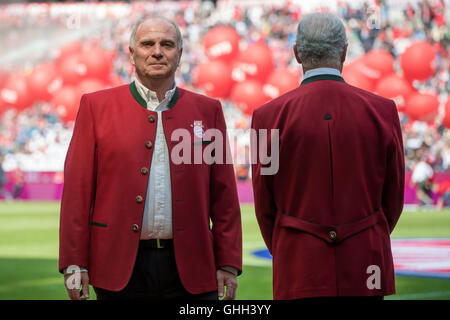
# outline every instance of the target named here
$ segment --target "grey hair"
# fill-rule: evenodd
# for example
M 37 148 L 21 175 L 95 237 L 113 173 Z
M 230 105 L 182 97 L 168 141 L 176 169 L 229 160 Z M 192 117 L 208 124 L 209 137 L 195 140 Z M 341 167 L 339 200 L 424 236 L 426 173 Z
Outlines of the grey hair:
M 322 12 L 309 14 L 304 16 L 298 25 L 297 29 L 296 44 L 297 51 L 304 67 L 315 67 L 320 65 L 333 66 L 339 66 L 341 62 L 341 56 L 347 43 L 346 31 L 343 22 L 334 14 Z
M 133 49 L 135 48 L 136 36 L 136 34 L 137 30 L 142 23 L 148 20 L 157 19 L 165 21 L 172 25 L 175 29 L 176 33 L 177 47 L 180 51 L 183 47 L 183 40 L 181 32 L 179 27 L 174 21 L 164 17 L 160 16 L 145 16 L 140 18 L 139 18 L 135 24 L 134 24 L 130 37 L 129 46 Z

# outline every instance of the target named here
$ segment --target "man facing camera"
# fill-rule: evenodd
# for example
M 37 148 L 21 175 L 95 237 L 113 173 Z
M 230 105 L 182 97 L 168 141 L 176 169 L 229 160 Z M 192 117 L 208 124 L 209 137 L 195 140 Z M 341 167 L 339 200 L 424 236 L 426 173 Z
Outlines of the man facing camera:
M 347 84 L 341 76 L 342 67 L 346 56 L 347 42 L 344 24 L 335 15 L 328 13 L 315 13 L 305 16 L 298 25 L 296 43 L 293 49 L 297 61 L 302 65 L 304 76 L 301 86 L 255 110 L 252 120 L 252 128 L 258 131 L 277 129 L 279 137 L 279 150 L 270 150 L 272 154 L 279 152 L 279 170 L 274 174 L 264 176 L 264 159 L 260 159 L 252 166 L 256 216 L 266 245 L 273 257 L 274 299 L 294 299 L 320 297 L 340 297 L 367 296 L 376 299 L 395 293 L 393 261 L 390 244 L 390 236 L 402 212 L 404 188 L 404 161 L 401 130 L 397 110 L 393 101 L 375 95 Z M 252 141 L 252 150 L 259 146 L 258 133 Z M 270 142 L 262 148 L 269 150 Z
M 179 88 L 175 85 L 175 72 L 182 56 L 182 38 L 178 25 L 159 16 L 138 20 L 132 32 L 130 42 L 130 59 L 136 70 L 136 79 L 132 84 L 83 95 L 65 165 L 65 181 L 61 207 L 59 271 L 64 272 L 68 294 L 71 299 L 89 298 L 89 284 L 93 285 L 99 299 L 216 299 L 223 296 L 227 299 L 235 299 L 237 284 L 237 276 L 242 271 L 242 241 L 240 212 L 233 165 L 214 162 L 209 164 L 175 160 L 173 151 L 178 142 L 194 141 L 185 148 L 184 160 L 192 148 L 204 148 L 216 142 L 205 138 L 204 130 L 214 129 L 226 137 L 226 126 L 220 102 Z M 187 134 L 184 141 L 174 139 L 180 132 Z M 77 276 L 82 289 L 80 297 L 80 287 L 74 280 Z

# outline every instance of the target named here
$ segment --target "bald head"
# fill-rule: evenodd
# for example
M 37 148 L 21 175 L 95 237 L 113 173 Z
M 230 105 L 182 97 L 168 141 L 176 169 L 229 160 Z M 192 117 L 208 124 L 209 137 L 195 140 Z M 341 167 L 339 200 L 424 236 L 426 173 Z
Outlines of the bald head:
M 177 24 L 173 21 L 164 17 L 155 16 L 152 16 L 148 17 L 143 17 L 138 20 L 134 25 L 131 33 L 130 38 L 129 46 L 133 49 L 135 48 L 136 40 L 136 34 L 140 26 L 145 23 L 146 24 L 167 24 L 173 27 L 176 37 L 177 43 L 177 47 L 179 50 L 183 48 L 183 41 L 182 37 L 181 32 Z
M 296 47 L 297 54 L 304 68 L 312 68 L 322 66 L 338 67 L 343 63 L 342 54 L 345 60 L 345 54 L 347 43 L 345 27 L 341 20 L 332 13 L 319 12 L 306 15 L 302 18 L 297 28 Z

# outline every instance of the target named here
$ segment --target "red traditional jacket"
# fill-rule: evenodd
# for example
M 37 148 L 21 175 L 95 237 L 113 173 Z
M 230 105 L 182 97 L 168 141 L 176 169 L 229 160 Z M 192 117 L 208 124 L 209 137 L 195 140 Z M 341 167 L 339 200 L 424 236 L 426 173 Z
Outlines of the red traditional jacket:
M 88 268 L 91 285 L 113 291 L 118 291 L 124 288 L 131 276 L 138 249 L 143 213 L 157 125 L 157 113 L 146 109 L 146 104 L 137 92 L 134 83 L 84 95 L 81 102 L 65 164 L 60 223 L 60 252 L 59 267 L 60 271 L 71 265 Z M 240 213 L 233 164 L 191 164 L 185 163 L 175 164 L 170 156 L 170 173 L 171 177 L 174 248 L 177 266 L 182 283 L 187 290 L 194 294 L 217 290 L 216 269 L 225 266 L 232 266 L 242 271 L 242 241 Z M 162 112 L 164 130 L 170 155 L 172 150 L 183 139 L 171 140 L 173 131 L 184 127 L 189 133 L 193 148 L 206 148 L 211 141 L 199 141 L 194 135 L 193 124 L 201 122 L 204 130 L 215 128 L 226 134 L 226 126 L 220 102 L 182 89 L 177 88 L 167 111 Z
M 300 87 L 278 98 L 255 110 L 252 121 L 252 129 L 279 129 L 279 171 L 274 175 L 261 175 L 261 161 L 252 166 L 256 216 L 265 242 L 273 257 L 274 299 L 291 299 L 320 296 L 358 296 L 387 295 L 395 293 L 394 273 L 390 242 L 390 235 L 402 212 L 404 188 L 404 160 L 401 130 L 397 110 L 394 102 L 349 85 L 341 77 L 330 75 L 321 75 L 305 79 Z

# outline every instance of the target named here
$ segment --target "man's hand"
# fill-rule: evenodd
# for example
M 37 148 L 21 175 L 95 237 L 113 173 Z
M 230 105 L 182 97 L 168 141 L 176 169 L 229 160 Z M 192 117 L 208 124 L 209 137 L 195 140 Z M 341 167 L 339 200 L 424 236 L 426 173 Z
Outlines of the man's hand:
M 75 271 L 72 273 L 68 273 L 64 275 L 64 283 L 68 293 L 69 298 L 72 300 L 84 300 L 89 299 L 89 279 L 88 272 Z
M 237 276 L 229 272 L 220 269 L 216 271 L 216 272 L 218 288 L 218 294 L 221 299 L 224 295 L 224 285 L 226 288 L 226 294 L 224 298 L 224 300 L 234 300 L 236 295 L 236 291 L 238 286 Z

